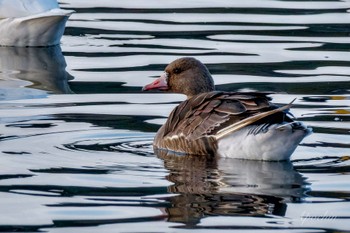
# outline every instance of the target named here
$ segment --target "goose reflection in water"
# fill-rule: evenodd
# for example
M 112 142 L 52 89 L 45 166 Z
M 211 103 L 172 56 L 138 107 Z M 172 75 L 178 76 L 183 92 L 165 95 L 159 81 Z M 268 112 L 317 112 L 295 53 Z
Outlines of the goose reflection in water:
M 2 84 L 0 89 L 2 93 L 0 99 L 13 99 L 46 97 L 48 93 L 60 94 L 61 93 L 71 93 L 68 83 L 68 81 L 74 78 L 66 71 L 66 62 L 61 50 L 60 46 L 53 46 L 51 47 L 26 48 L 14 47 L 0 47 L 0 81 Z M 28 88 L 17 88 L 25 85 Z M 28 81 L 29 83 L 22 81 Z
M 308 188 L 308 184 L 303 176 L 294 169 L 291 162 L 268 162 L 248 160 L 228 159 L 209 159 L 204 157 L 192 156 L 184 156 L 170 155 L 163 151 L 157 149 L 156 154 L 164 160 L 165 167 L 171 172 L 166 178 L 174 184 L 169 187 L 169 193 L 179 194 L 169 198 L 171 205 L 166 211 L 169 221 L 184 223 L 188 227 L 192 227 L 199 223 L 201 219 L 210 216 L 265 216 L 269 215 L 284 216 L 287 210 L 288 202 L 301 202 Z

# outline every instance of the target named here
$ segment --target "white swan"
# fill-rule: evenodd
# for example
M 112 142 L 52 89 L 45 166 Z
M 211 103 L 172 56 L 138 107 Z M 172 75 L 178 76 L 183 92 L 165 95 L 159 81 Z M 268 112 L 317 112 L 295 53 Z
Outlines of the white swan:
M 60 9 L 57 0 L 0 0 L 0 46 L 15 46 L 19 47 L 38 46 L 50 46 L 59 44 L 64 31 L 66 22 L 68 18 L 74 11 L 70 10 L 64 10 Z

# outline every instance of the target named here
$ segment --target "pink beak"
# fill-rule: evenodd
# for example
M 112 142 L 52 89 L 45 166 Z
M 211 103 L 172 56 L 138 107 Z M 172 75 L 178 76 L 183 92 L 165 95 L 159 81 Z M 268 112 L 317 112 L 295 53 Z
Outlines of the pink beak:
M 164 90 L 164 91 L 169 89 L 167 82 L 167 74 L 165 73 L 164 72 L 161 76 L 151 83 L 143 87 L 142 91 L 157 90 Z

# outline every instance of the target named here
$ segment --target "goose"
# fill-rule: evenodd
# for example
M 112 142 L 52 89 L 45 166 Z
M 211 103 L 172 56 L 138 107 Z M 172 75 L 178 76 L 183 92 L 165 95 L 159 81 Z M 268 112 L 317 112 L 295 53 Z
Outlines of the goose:
M 59 44 L 64 31 L 66 22 L 70 15 L 75 11 L 69 10 L 64 10 L 60 9 L 57 0 L 0 0 L 0 46 L 31 47 L 51 46 Z
M 197 59 L 190 57 L 183 57 L 176 60 L 167 65 L 163 74 L 153 82 L 143 87 L 143 91 L 158 90 L 166 92 L 186 94 L 187 99 L 178 105 L 170 114 L 165 124 L 160 127 L 153 141 L 154 150 L 164 150 L 171 153 L 186 155 L 202 155 L 254 160 L 277 161 L 288 160 L 304 137 L 311 133 L 312 129 L 295 120 L 289 110 L 292 103 L 279 107 L 272 103 L 267 95 L 272 93 L 250 92 L 232 92 L 216 91 L 213 79 L 207 67 Z

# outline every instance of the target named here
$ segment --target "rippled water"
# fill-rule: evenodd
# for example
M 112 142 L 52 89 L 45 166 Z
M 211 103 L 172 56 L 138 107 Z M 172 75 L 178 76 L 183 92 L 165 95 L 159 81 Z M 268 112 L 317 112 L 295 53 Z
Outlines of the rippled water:
M 41 232 L 183 232 L 195 229 L 205 232 L 256 230 L 262 232 L 337 232 L 350 230 L 350 142 L 350 39 L 350 1 L 284 1 L 280 0 L 212 1 L 171 1 L 147 0 L 122 1 L 104 0 L 95 1 L 61 0 L 60 7 L 77 11 L 68 22 L 61 46 L 46 48 L 0 48 L 0 207 L 1 211 L 0 231 Z M 292 162 L 276 163 L 228 159 L 209 160 L 193 157 L 165 159 L 154 154 L 151 145 L 155 132 L 174 106 L 185 97 L 178 94 L 141 93 L 140 88 L 161 73 L 167 63 L 181 56 L 193 56 L 208 64 L 219 90 L 260 91 L 274 91 L 274 103 L 285 104 L 297 98 L 292 110 L 296 117 L 313 127 L 314 133 L 304 140 L 292 157 Z

